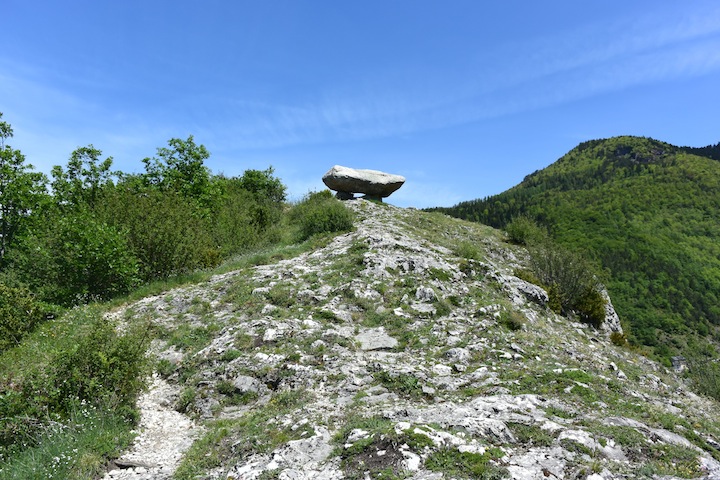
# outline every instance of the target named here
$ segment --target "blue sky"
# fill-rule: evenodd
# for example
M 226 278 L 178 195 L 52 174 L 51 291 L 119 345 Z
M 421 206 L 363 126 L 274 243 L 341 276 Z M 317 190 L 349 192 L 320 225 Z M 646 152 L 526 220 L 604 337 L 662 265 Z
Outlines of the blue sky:
M 0 0 L 0 41 L 0 111 L 16 131 L 11 143 L 38 169 L 47 173 L 54 164 L 65 164 L 74 148 L 91 144 L 113 157 L 116 170 L 142 171 L 141 158 L 151 156 L 171 138 L 193 136 L 212 153 L 207 165 L 216 173 L 239 176 L 246 169 L 273 166 L 294 200 L 323 187 L 320 177 L 333 165 L 377 169 L 406 176 L 406 184 L 387 201 L 400 206 L 444 206 L 501 192 L 520 182 L 528 173 L 546 167 L 582 141 L 619 135 L 649 136 L 678 145 L 701 146 L 720 142 L 720 2 L 532 0 L 480 1 L 372 0 L 218 1 L 190 2 L 182 0 L 66 1 Z

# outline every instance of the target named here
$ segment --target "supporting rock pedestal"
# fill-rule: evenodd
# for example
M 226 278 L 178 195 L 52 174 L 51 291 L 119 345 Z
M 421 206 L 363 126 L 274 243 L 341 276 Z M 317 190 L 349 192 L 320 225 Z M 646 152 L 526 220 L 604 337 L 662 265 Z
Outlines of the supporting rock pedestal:
M 406 179 L 403 176 L 385 173 L 380 171 L 372 170 L 354 169 L 337 165 L 331 168 L 322 178 L 323 181 L 328 188 L 337 192 L 336 197 L 342 200 L 346 200 L 354 198 L 354 193 L 361 193 L 365 195 L 365 198 L 382 201 L 381 199 L 389 196 L 403 185 Z

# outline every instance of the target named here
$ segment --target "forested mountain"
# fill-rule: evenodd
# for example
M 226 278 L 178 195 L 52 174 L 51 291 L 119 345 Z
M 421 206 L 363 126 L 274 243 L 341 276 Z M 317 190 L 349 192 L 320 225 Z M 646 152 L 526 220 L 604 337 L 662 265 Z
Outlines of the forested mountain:
M 648 138 L 625 136 L 582 143 L 550 166 L 527 176 L 520 184 L 501 194 L 462 203 L 450 208 L 439 209 L 451 215 L 502 228 L 514 217 L 526 215 L 546 226 L 556 241 L 577 250 L 594 259 L 607 271 L 606 283 L 620 316 L 630 328 L 630 341 L 652 347 L 657 355 L 667 358 L 678 351 L 683 351 L 696 333 L 707 339 L 717 338 L 720 321 L 720 222 L 720 178 L 719 145 L 698 148 L 678 147 Z

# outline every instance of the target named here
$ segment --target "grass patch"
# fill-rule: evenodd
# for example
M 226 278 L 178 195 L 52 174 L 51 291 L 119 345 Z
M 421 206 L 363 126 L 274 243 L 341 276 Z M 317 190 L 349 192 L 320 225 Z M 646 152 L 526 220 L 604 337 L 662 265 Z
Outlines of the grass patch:
M 391 373 L 384 370 L 381 370 L 373 373 L 373 376 L 380 384 L 389 390 L 408 397 L 417 398 L 421 398 L 425 397 L 420 380 L 412 374 L 404 373 Z
M 7 480 L 46 479 L 95 478 L 103 473 L 108 459 L 116 457 L 131 443 L 135 435 L 131 432 L 132 424 L 123 416 L 85 404 L 73 410 L 66 422 L 54 422 L 46 426 L 38 436 L 32 439 L 32 446 L 21 450 L 8 458 L 0 458 L 0 477 Z
M 513 309 L 503 308 L 498 319 L 498 323 L 508 329 L 512 331 L 518 331 L 522 329 L 526 322 L 524 315 L 517 311 Z
M 650 476 L 654 475 L 659 476 L 670 475 L 682 478 L 698 478 L 702 473 L 698 460 L 698 453 L 688 448 L 672 445 L 653 444 L 647 451 L 649 459 L 640 470 L 640 473 Z
M 445 448 L 436 451 L 429 455 L 425 462 L 425 467 L 432 471 L 441 472 L 451 478 L 462 479 L 470 479 L 493 480 L 508 478 L 510 473 L 505 469 L 491 462 L 491 460 L 497 459 L 503 457 L 503 452 L 497 449 L 490 449 L 484 454 L 465 452 L 461 452 L 454 448 Z
M 204 436 L 196 441 L 185 455 L 175 474 L 177 480 L 192 480 L 212 469 L 221 466 L 231 459 L 238 461 L 257 453 L 266 453 L 291 440 L 298 439 L 311 432 L 303 428 L 293 430 L 289 427 L 280 426 L 276 420 L 280 416 L 294 411 L 306 401 L 308 393 L 302 389 L 277 393 L 265 406 L 251 412 L 236 420 L 221 420 L 210 423 Z
M 530 425 L 508 422 L 507 425 L 510 429 L 517 440 L 520 444 L 529 445 L 536 447 L 550 447 L 554 442 L 555 436 L 548 431 L 543 429 L 538 425 L 534 424 Z
M 182 324 L 170 333 L 167 339 L 168 343 L 176 347 L 189 354 L 195 353 L 208 345 L 214 337 L 217 332 L 221 329 L 219 325 L 212 323 L 208 325 L 195 327 L 187 324 Z

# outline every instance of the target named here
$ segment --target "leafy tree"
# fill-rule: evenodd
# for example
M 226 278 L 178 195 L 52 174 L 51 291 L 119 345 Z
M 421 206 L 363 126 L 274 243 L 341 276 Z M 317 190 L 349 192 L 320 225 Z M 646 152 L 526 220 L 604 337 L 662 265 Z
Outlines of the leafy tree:
M 170 148 L 157 148 L 157 157 L 143 159 L 146 171 L 143 178 L 147 186 L 156 188 L 165 191 L 175 191 L 187 198 L 195 199 L 204 207 L 209 207 L 219 193 L 208 168 L 204 165 L 204 161 L 208 159 L 210 155 L 204 145 L 196 145 L 192 135 L 186 140 L 172 138 L 168 142 Z
M 27 224 L 33 212 L 37 211 L 41 204 L 47 199 L 45 186 L 47 179 L 43 174 L 32 171 L 33 166 L 26 163 L 24 155 L 19 151 L 6 144 L 6 140 L 13 136 L 13 130 L 8 122 L 0 121 L 0 259 L 4 258 L 15 238 Z
M 274 168 L 270 167 L 265 170 L 256 170 L 250 169 L 245 171 L 239 181 L 239 186 L 244 189 L 254 194 L 257 198 L 264 199 L 277 203 L 283 203 L 286 199 L 286 187 L 282 184 L 281 180 L 273 176 L 274 172 Z
M 108 157 L 104 160 L 100 159 L 102 152 L 91 145 L 73 150 L 65 171 L 61 166 L 54 166 L 51 172 L 53 179 L 51 185 L 57 204 L 63 206 L 72 206 L 76 207 L 83 204 L 91 207 L 95 205 L 102 190 L 113 183 L 112 178 L 118 174 L 110 170 L 112 165 L 112 157 Z

